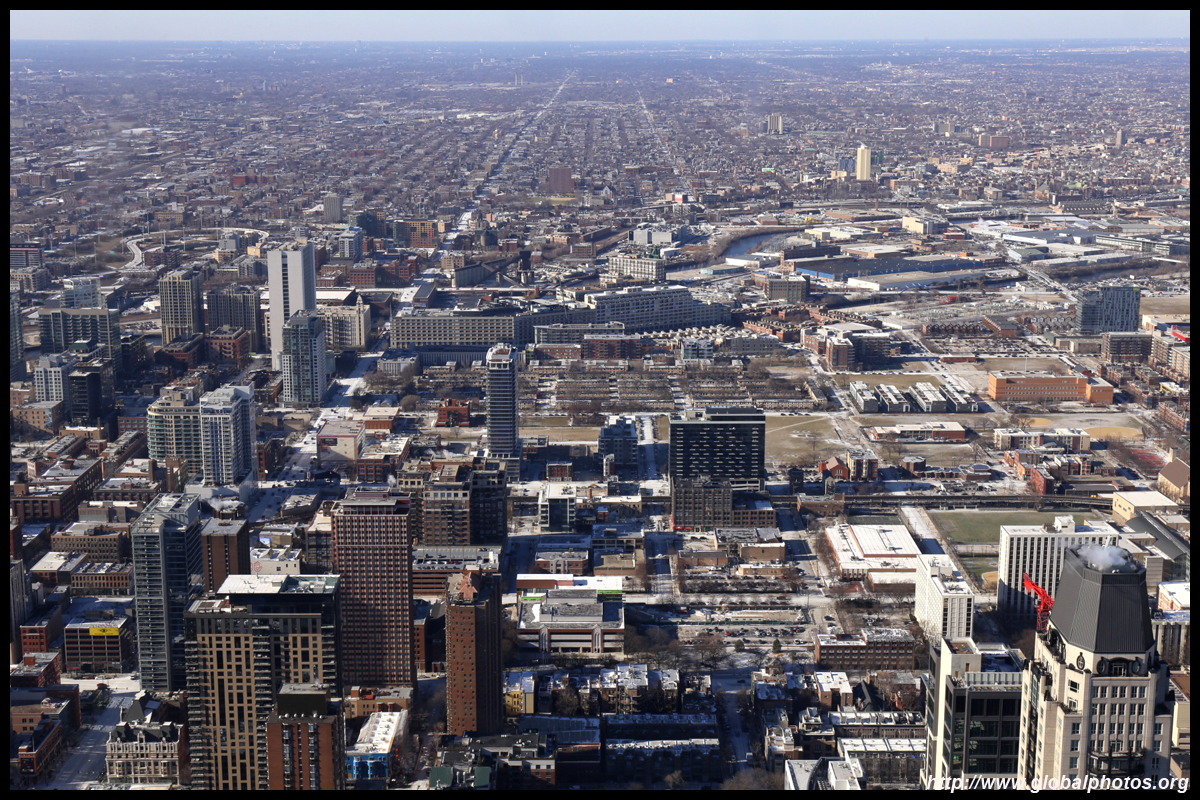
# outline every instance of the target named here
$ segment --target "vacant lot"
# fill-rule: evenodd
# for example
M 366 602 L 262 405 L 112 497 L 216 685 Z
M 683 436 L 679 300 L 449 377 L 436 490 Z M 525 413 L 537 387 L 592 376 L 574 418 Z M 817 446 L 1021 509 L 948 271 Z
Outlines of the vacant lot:
M 828 418 L 819 416 L 767 417 L 766 430 L 766 460 L 780 463 L 809 462 L 830 454 L 838 446 L 844 447 L 832 423 Z
M 1078 524 L 1093 517 L 1090 512 L 979 511 L 952 511 L 932 511 L 929 515 L 946 538 L 953 542 L 961 544 L 976 544 L 999 543 L 1001 525 L 1031 525 L 1052 524 L 1055 517 L 1070 513 Z
M 567 426 L 545 427 L 530 427 L 522 426 L 519 432 L 521 437 L 545 436 L 550 443 L 561 442 L 580 442 L 590 444 L 594 448 L 597 443 L 599 427 L 571 427 Z
M 1140 309 L 1142 314 L 1190 314 L 1190 295 L 1169 297 L 1142 297 Z
M 1021 357 L 1001 358 L 987 358 L 973 364 L 975 369 L 983 372 L 1016 371 L 1044 372 L 1056 369 L 1065 375 L 1068 371 L 1066 365 L 1054 357 L 1032 356 L 1028 358 Z
M 964 568 L 972 575 L 977 586 L 981 588 L 985 588 L 984 574 L 997 572 L 998 564 L 998 558 L 992 557 L 970 557 L 966 558 L 960 558 Z

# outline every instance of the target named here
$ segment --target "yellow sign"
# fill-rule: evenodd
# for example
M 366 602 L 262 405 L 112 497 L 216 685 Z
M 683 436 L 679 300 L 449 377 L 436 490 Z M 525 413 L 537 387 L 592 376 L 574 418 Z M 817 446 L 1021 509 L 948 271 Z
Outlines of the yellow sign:
M 94 627 L 90 629 L 90 636 L 119 636 L 119 628 L 111 627 Z

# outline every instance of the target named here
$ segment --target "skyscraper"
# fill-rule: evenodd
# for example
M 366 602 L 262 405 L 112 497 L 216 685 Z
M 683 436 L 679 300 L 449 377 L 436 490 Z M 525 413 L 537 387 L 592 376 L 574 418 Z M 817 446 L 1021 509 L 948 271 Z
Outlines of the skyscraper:
M 339 658 L 345 683 L 372 686 L 416 686 L 416 660 L 413 642 L 412 557 L 409 497 L 385 486 L 364 486 L 351 490 L 345 499 L 335 504 L 331 514 L 333 570 L 341 577 L 343 641 Z
M 337 652 L 337 610 L 339 579 L 337 575 L 231 575 L 220 587 L 217 598 L 196 600 L 186 611 L 189 725 L 191 730 L 192 788 L 233 791 L 268 788 L 267 725 L 285 684 L 329 684 L 336 691 L 340 689 Z M 303 741 L 293 743 L 301 751 Z
M 324 220 L 326 224 L 337 224 L 342 222 L 342 202 L 340 196 L 333 193 L 329 193 L 324 197 L 323 206 Z
M 253 387 L 226 385 L 205 394 L 200 399 L 201 451 L 205 485 L 221 485 L 240 483 L 256 466 L 255 430 L 253 406 Z
M 485 575 L 476 570 L 466 570 L 450 577 L 447 587 L 446 627 L 445 631 L 447 668 L 446 700 L 447 716 L 447 731 L 450 735 L 499 733 L 503 721 L 501 687 L 501 603 L 498 576 L 491 573 Z
M 240 328 L 251 333 L 251 350 L 256 353 L 262 353 L 265 349 L 261 303 L 261 292 L 256 288 L 247 286 L 235 285 L 207 292 L 206 331 L 211 332 L 226 326 L 233 328 Z
M 121 346 L 121 334 L 119 326 L 120 310 L 107 308 L 51 309 L 41 308 L 38 316 L 41 352 L 45 355 L 64 352 L 76 341 L 91 341 L 104 348 L 104 356 L 112 361 L 114 374 L 121 375 L 124 369 Z
M 1076 331 L 1083 334 L 1101 334 L 1106 332 L 1137 331 L 1140 320 L 1141 289 L 1136 286 L 1107 285 L 1096 288 L 1080 290 L 1077 294 L 1076 315 Z
M 203 471 L 203 454 L 198 389 L 194 387 L 167 387 L 147 409 L 147 427 L 148 455 L 159 463 L 165 463 L 168 457 L 182 458 L 188 462 L 190 473 Z
M 1036 635 L 1033 658 L 1025 664 L 1019 760 L 1019 789 L 1050 777 L 1058 779 L 1120 778 L 1138 777 L 1154 784 L 1170 772 L 1173 705 L 1168 699 L 1169 667 L 1156 650 L 1148 599 L 1145 567 L 1129 558 L 1128 552 L 1115 546 L 1083 545 L 1067 549 L 1046 631 Z
M 111 362 L 107 358 L 95 357 L 75 365 L 68 376 L 70 418 L 74 424 L 81 425 L 103 424 L 115 406 L 115 386 Z
M 706 475 L 714 479 L 728 478 L 735 488 L 761 488 L 765 459 L 765 414 L 759 409 L 711 406 L 701 410 L 689 410 L 669 420 L 669 474 L 672 482 Z
M 202 296 L 203 274 L 189 269 L 178 269 L 163 275 L 159 282 L 160 296 L 160 311 L 164 346 L 181 337 L 203 332 L 203 315 Z
M 142 689 L 153 691 L 176 691 L 184 688 L 186 673 L 183 648 L 184 626 L 183 615 L 190 601 L 192 589 L 201 583 L 199 498 L 195 495 L 161 494 L 151 501 L 130 527 L 134 570 L 137 577 L 134 594 L 137 624 L 139 669 Z
M 517 351 L 509 344 L 498 344 L 489 349 L 486 356 L 487 384 L 487 411 L 488 457 L 500 459 L 519 459 L 520 444 L 519 435 Z
M 283 348 L 283 327 L 297 311 L 316 309 L 316 275 L 314 249 L 312 243 L 274 249 L 267 252 L 270 320 L 269 326 L 271 350 L 274 364 L 278 369 Z
M 316 310 L 297 311 L 282 328 L 282 345 L 280 365 L 283 376 L 283 387 L 282 398 L 285 403 L 303 407 L 319 406 L 327 384 L 327 366 L 324 321 Z
M 20 309 L 20 291 L 11 291 L 10 296 L 10 381 L 23 380 L 26 375 L 25 352 L 25 344 L 23 336 L 23 319 Z
M 1124 147 L 1128 142 L 1127 132 L 1123 129 L 1117 129 L 1115 133 L 1115 146 L 1118 148 Z
M 777 113 L 772 113 L 767 116 L 767 134 L 772 135 L 783 135 L 783 118 L 781 114 Z
M 871 150 L 864 145 L 860 145 L 857 150 L 856 165 L 856 179 L 862 181 L 869 181 L 871 177 Z

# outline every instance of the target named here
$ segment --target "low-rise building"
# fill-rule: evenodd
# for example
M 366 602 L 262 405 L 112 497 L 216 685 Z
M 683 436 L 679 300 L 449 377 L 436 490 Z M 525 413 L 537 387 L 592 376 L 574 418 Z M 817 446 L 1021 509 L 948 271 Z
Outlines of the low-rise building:
M 899 629 L 867 628 L 855 634 L 815 634 L 814 660 L 823 666 L 838 670 L 913 669 L 915 640 L 907 631 Z

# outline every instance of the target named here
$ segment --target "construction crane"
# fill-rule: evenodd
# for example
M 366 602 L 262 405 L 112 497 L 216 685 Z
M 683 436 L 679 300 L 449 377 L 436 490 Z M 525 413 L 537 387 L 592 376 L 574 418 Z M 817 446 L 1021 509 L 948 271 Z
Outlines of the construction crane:
M 1023 587 L 1026 592 L 1030 592 L 1038 598 L 1037 617 L 1036 629 L 1038 633 L 1046 632 L 1050 612 L 1053 607 L 1054 601 L 1050 594 L 1031 580 L 1027 573 L 1023 575 Z

